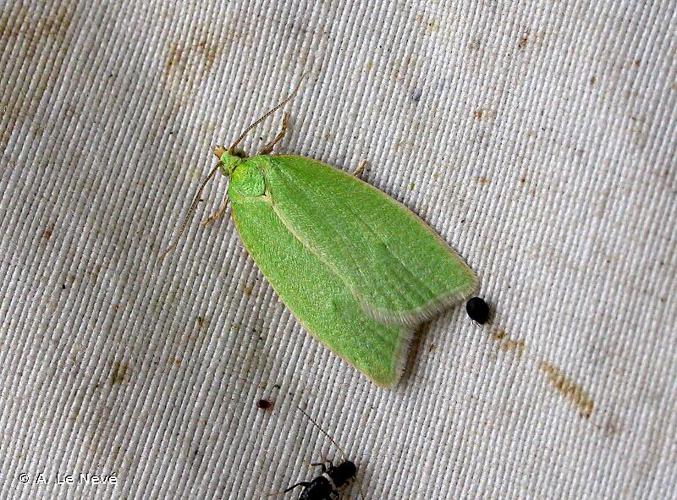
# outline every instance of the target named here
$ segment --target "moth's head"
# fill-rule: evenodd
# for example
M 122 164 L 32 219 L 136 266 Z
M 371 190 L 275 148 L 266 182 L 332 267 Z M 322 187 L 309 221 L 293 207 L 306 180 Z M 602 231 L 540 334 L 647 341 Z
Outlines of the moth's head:
M 246 157 L 244 151 L 237 149 L 228 150 L 220 146 L 213 147 L 214 154 L 219 158 L 219 164 L 221 172 L 226 176 L 230 177 L 237 167 Z

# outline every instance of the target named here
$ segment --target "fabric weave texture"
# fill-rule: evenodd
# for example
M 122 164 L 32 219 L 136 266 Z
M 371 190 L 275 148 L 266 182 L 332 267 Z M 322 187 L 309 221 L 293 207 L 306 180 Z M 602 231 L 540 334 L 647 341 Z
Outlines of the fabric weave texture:
M 4 498 L 203 498 L 258 499 L 318 474 L 308 463 L 344 457 L 297 408 L 304 408 L 359 467 L 357 483 L 343 490 L 346 498 L 357 498 L 360 487 L 368 499 L 526 498 L 668 498 L 676 492 L 677 356 L 675 124 L 676 120 L 675 1 L 650 2 L 300 1 L 109 2 L 8 0 L 0 8 L 0 136 L 3 166 L 0 173 L 0 495 Z M 201 178 L 215 165 L 211 145 L 228 143 L 291 90 L 303 73 L 309 73 L 296 99 L 288 105 L 290 131 L 275 151 L 311 157 L 349 171 L 367 159 L 363 179 L 410 207 L 460 253 L 481 278 L 481 293 L 496 309 L 491 325 L 473 325 L 460 304 L 418 329 L 401 383 L 391 390 L 379 389 L 311 338 L 284 307 L 248 257 L 228 216 L 205 228 L 198 222 L 218 207 L 227 189 L 223 176 L 210 183 L 175 252 L 157 261 L 178 229 Z M 276 135 L 280 112 L 246 137 L 243 146 L 251 154 Z M 260 398 L 274 402 L 270 409 L 256 407 Z

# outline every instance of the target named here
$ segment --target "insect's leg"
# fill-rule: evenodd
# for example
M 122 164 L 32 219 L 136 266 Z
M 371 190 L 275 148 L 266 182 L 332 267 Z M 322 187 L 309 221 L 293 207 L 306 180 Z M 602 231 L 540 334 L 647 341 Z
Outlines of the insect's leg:
M 203 225 L 208 225 L 212 223 L 218 219 L 223 216 L 227 208 L 228 202 L 228 196 L 226 196 L 221 204 L 218 209 L 202 222 Z
M 365 160 L 361 160 L 363 161 L 360 161 L 357 167 L 353 170 L 352 175 L 356 177 L 360 177 L 368 163 L 369 162 Z
M 294 489 L 299 486 L 308 487 L 309 487 L 311 483 L 309 482 L 300 482 L 284 490 L 284 493 L 286 493 Z
M 285 135 L 287 131 L 288 125 L 288 113 L 284 112 L 280 130 L 273 140 L 265 145 L 259 150 L 258 154 L 268 154 L 272 151 L 274 147 Z
M 325 473 L 327 472 L 327 468 L 325 465 L 325 463 L 329 463 L 331 466 L 331 462 L 329 461 L 324 461 L 326 462 L 316 463 L 312 463 L 309 465 L 314 466 L 320 466 L 323 473 Z

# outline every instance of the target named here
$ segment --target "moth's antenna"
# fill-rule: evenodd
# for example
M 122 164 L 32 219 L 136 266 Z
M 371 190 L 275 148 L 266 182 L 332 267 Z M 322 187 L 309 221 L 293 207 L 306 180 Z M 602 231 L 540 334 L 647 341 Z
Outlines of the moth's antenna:
M 312 424 L 326 436 L 343 455 L 343 459 L 347 461 L 347 456 L 345 452 L 331 436 L 319 426 L 319 425 L 307 412 L 300 407 L 298 407 L 301 412 L 310 420 Z
M 183 220 L 178 233 L 174 240 L 166 250 L 159 256 L 158 260 L 162 259 L 177 246 L 178 242 L 185 231 L 188 225 L 190 219 L 193 215 L 199 202 L 201 194 L 206 185 L 214 176 L 220 167 L 221 163 L 217 163 L 216 165 L 201 183 L 191 204 Z
M 291 94 L 255 121 L 249 126 L 245 130 L 234 142 L 227 150 L 232 153 L 237 146 L 244 138 L 249 132 L 267 118 L 286 104 L 295 97 L 299 90 L 303 81 L 308 73 L 304 73 L 300 78 L 298 83 L 294 90 L 291 93 Z

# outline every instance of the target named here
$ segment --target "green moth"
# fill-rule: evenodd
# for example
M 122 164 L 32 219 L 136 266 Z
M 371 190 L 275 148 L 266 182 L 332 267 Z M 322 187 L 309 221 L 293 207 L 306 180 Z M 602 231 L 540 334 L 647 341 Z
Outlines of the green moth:
M 213 220 L 225 211 L 226 203 L 230 202 L 232 218 L 245 248 L 274 290 L 304 328 L 334 352 L 381 387 L 392 387 L 402 374 L 411 337 L 417 325 L 429 319 L 441 310 L 470 297 L 479 285 L 476 275 L 454 251 L 418 217 L 403 205 L 357 177 L 316 160 L 296 155 L 269 154 L 286 131 L 286 113 L 281 132 L 255 156 L 248 157 L 235 147 L 251 129 L 291 99 L 296 91 L 249 127 L 232 146 L 213 148 L 219 162 L 205 182 L 218 170 L 229 179 L 227 197 L 218 212 L 207 220 Z

